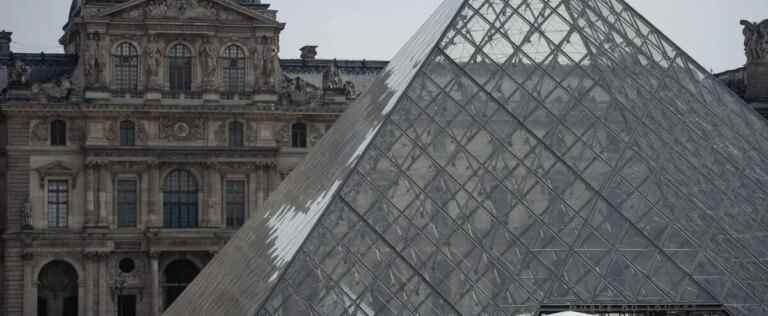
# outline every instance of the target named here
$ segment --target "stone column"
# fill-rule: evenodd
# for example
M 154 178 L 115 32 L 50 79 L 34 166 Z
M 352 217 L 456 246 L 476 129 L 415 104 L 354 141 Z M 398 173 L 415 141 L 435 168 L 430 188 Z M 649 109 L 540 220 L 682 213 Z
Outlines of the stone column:
M 160 254 L 156 252 L 151 252 L 149 255 L 150 261 L 151 281 L 151 289 L 150 293 L 151 297 L 151 305 L 150 316 L 160 316 L 162 308 L 162 293 L 160 287 L 160 279 L 159 260 Z
M 98 315 L 110 315 L 109 311 L 112 303 L 110 290 L 109 287 L 109 276 L 108 265 L 109 253 L 99 253 L 98 256 L 97 266 L 98 268 L 98 278 L 99 280 L 97 284 L 98 298 Z
M 96 224 L 98 216 L 97 211 L 97 183 L 95 166 L 89 164 L 85 173 L 86 206 L 86 211 L 85 226 L 92 226 Z
M 150 180 L 151 178 L 149 169 L 146 169 L 141 172 L 139 180 L 140 185 L 139 192 L 139 214 L 138 221 L 137 225 L 139 229 L 143 229 L 150 226 L 150 199 L 151 191 Z
M 259 200 L 259 194 L 258 183 L 259 181 L 257 171 L 252 171 L 248 174 L 247 189 L 247 208 L 246 221 L 253 216 L 257 214 L 257 210 L 261 207 L 261 203 Z
M 108 216 L 108 212 L 111 212 L 111 207 L 109 198 L 111 186 L 111 172 L 106 166 L 102 166 L 99 170 L 99 201 L 98 222 L 98 226 L 103 227 L 108 227 L 110 224 Z
M 92 253 L 87 253 L 83 255 L 84 262 L 85 284 L 85 302 L 83 307 L 85 316 L 99 316 L 97 300 L 97 292 L 96 290 L 99 282 L 98 260 L 98 256 Z
M 159 165 L 154 165 L 150 167 L 148 180 L 149 184 L 149 205 L 148 226 L 153 227 L 162 227 L 162 214 L 160 202 L 161 198 L 161 190 L 162 190 L 160 182 Z
M 24 261 L 24 287 L 23 291 L 24 295 L 24 306 L 23 308 L 25 316 L 36 316 L 37 314 L 36 308 L 37 298 L 36 289 L 38 285 L 38 280 L 35 274 L 33 261 L 34 257 L 32 254 L 25 254 L 21 256 Z M 0 312 L 4 312 L 1 308 Z
M 268 194 L 268 190 L 266 185 L 267 181 L 266 177 L 267 177 L 265 170 L 266 167 L 259 167 L 257 174 L 257 180 L 258 181 L 254 182 L 257 189 L 257 210 L 262 210 L 263 209 L 266 196 Z
M 225 223 L 222 219 L 221 198 L 222 194 L 221 183 L 221 173 L 210 165 L 207 169 L 207 200 L 207 225 L 210 227 L 225 227 Z

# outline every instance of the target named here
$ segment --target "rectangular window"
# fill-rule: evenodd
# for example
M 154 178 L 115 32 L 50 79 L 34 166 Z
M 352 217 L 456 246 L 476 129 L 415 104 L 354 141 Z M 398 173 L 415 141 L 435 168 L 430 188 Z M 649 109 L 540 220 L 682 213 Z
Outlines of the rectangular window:
M 137 299 L 136 295 L 118 295 L 118 316 L 137 316 Z
M 243 180 L 227 180 L 225 185 L 226 195 L 226 219 L 227 227 L 232 228 L 236 228 L 242 226 L 245 220 L 245 198 L 246 182 Z
M 136 179 L 122 179 L 117 181 L 117 195 L 118 227 L 135 227 L 137 224 L 137 191 L 138 187 Z
M 47 206 L 48 212 L 47 216 L 48 226 L 54 228 L 58 228 L 67 227 L 68 213 L 68 180 L 48 180 L 48 192 Z

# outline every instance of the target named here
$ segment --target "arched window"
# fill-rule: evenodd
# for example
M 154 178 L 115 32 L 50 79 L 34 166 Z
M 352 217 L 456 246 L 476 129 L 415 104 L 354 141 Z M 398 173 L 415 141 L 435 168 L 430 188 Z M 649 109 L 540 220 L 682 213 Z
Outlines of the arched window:
M 44 266 L 39 273 L 38 278 L 38 300 L 37 304 L 38 308 L 37 314 L 42 316 L 55 315 L 75 316 L 78 315 L 78 273 L 68 262 L 57 260 L 49 263 Z
M 199 274 L 200 270 L 193 262 L 185 259 L 176 260 L 168 264 L 165 269 L 163 274 L 164 278 L 163 287 L 165 299 L 164 300 L 164 308 L 166 309 L 172 305 L 172 304 L 194 279 Z
M 120 121 L 120 146 L 135 146 L 135 125 L 131 120 Z
M 66 122 L 62 120 L 55 120 L 50 123 L 50 141 L 52 146 L 66 146 L 67 130 L 66 126 Z
M 229 146 L 232 147 L 244 147 L 243 133 L 244 135 L 244 128 L 242 122 L 234 121 L 229 124 L 228 130 Z
M 168 228 L 193 228 L 198 226 L 198 184 L 194 175 L 190 172 L 186 170 L 175 170 L 168 175 L 165 179 L 163 191 L 164 226 Z
M 236 45 L 231 45 L 224 49 L 223 77 L 225 90 L 229 92 L 241 92 L 245 90 L 245 72 L 246 56 L 243 49 Z
M 297 148 L 307 148 L 307 128 L 306 124 L 302 123 L 294 123 L 291 128 L 292 143 L 292 147 Z
M 176 91 L 191 91 L 192 73 L 192 52 L 189 47 L 182 44 L 175 44 L 170 50 L 168 55 L 169 61 L 169 79 L 170 89 Z
M 114 70 L 113 73 L 113 85 L 115 89 L 121 90 L 134 91 L 138 89 L 139 67 L 139 56 L 137 48 L 129 42 L 123 42 L 117 46 L 114 52 L 113 59 Z

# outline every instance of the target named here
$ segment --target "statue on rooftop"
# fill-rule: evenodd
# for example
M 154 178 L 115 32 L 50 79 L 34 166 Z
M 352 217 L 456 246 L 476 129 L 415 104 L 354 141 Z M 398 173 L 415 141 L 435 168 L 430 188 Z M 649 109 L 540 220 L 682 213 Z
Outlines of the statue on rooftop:
M 768 62 L 768 19 L 760 23 L 754 23 L 743 19 L 740 23 L 744 26 L 743 33 L 745 37 L 744 42 L 744 48 L 748 63 L 765 61 Z
M 12 63 L 8 70 L 8 78 L 10 84 L 19 84 L 21 85 L 26 84 L 30 70 L 28 66 L 21 61 L 17 59 Z

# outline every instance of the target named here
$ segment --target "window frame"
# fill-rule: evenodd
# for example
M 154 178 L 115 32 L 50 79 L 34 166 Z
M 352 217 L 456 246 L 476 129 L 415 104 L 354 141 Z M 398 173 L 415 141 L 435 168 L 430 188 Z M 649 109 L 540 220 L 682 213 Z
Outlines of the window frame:
M 227 138 L 229 147 L 234 147 L 239 148 L 245 146 L 245 139 L 244 141 L 245 133 L 245 123 L 235 120 L 228 123 L 227 126 Z M 239 132 L 235 131 L 235 127 L 239 127 Z M 237 135 L 237 137 L 234 136 Z
M 115 178 L 114 186 L 115 196 L 114 200 L 115 206 L 114 208 L 115 212 L 115 224 L 118 229 L 127 228 L 138 228 L 140 220 L 141 198 L 141 185 L 139 177 L 135 175 L 121 175 Z M 127 182 L 129 181 L 134 182 L 135 188 L 134 186 L 133 211 L 133 224 L 121 224 L 121 201 L 121 193 L 129 191 L 121 191 L 120 184 L 122 182 Z
M 163 228 L 182 229 L 198 228 L 200 224 L 200 216 L 201 208 L 200 197 L 202 190 L 199 179 L 195 173 L 188 169 L 179 168 L 174 169 L 167 173 L 163 179 L 163 184 L 161 193 L 162 197 L 163 217 Z M 170 186 L 174 184 L 170 178 L 177 174 L 187 176 L 186 182 L 182 184 L 180 179 L 176 179 L 177 186 L 171 188 Z M 185 190 L 182 186 L 192 184 L 194 190 Z M 170 217 L 175 214 L 175 218 Z
M 131 120 L 123 120 L 118 123 L 119 135 L 119 140 L 120 146 L 136 146 L 136 123 Z M 123 127 L 126 123 L 130 124 L 130 127 Z M 126 131 L 130 130 L 130 134 L 124 134 L 124 132 L 128 132 Z M 130 137 L 127 136 L 130 135 Z
M 229 176 L 224 179 L 223 188 L 223 200 L 224 204 L 223 206 L 225 227 L 229 229 L 237 229 L 243 226 L 248 218 L 248 196 L 249 184 L 246 176 Z M 238 183 L 242 185 L 239 195 L 240 200 L 239 203 L 234 203 L 230 198 L 230 183 Z M 235 205 L 240 206 L 240 209 L 236 211 L 241 214 L 233 214 L 236 210 L 229 209 Z M 234 215 L 241 215 L 239 216 L 232 216 Z
M 124 41 L 119 43 L 114 47 L 112 57 L 113 60 L 112 65 L 112 88 L 121 91 L 139 91 L 139 79 L 141 75 L 140 70 L 141 61 L 138 47 L 132 42 Z
M 246 78 L 247 53 L 245 49 L 236 44 L 231 44 L 226 46 L 222 54 L 222 81 L 225 92 L 234 93 L 243 93 L 246 89 Z
M 171 91 L 184 92 L 190 92 L 192 89 L 194 61 L 194 55 L 190 46 L 183 43 L 175 43 L 170 48 L 167 55 L 168 67 L 168 86 Z
M 46 183 L 45 188 L 45 202 L 46 226 L 50 229 L 60 229 L 69 227 L 69 217 L 70 201 L 71 183 L 70 179 L 62 177 L 50 177 L 45 179 Z M 52 183 L 63 183 L 64 190 L 59 189 L 55 190 L 52 190 Z M 55 215 L 51 215 L 51 206 L 56 204 Z M 52 193 L 56 194 L 56 201 L 52 201 Z M 52 221 L 51 216 L 54 216 Z
M 62 119 L 56 119 L 49 122 L 49 144 L 52 146 L 67 146 L 67 122 Z

